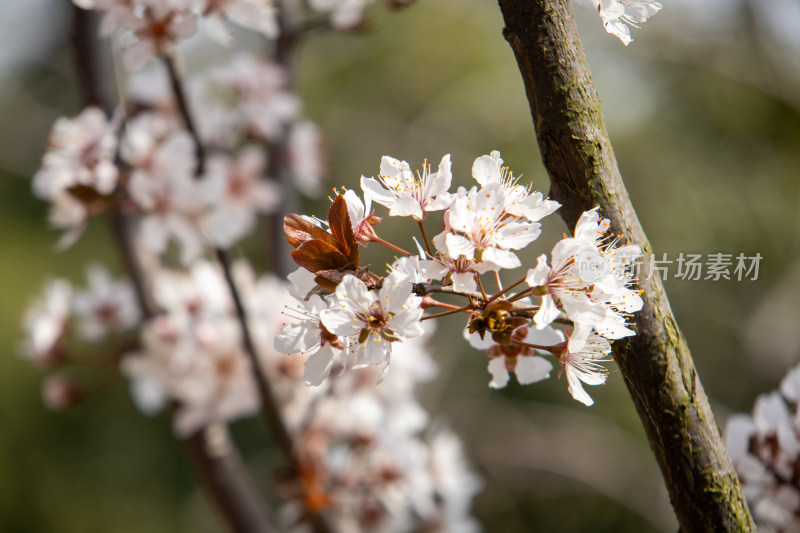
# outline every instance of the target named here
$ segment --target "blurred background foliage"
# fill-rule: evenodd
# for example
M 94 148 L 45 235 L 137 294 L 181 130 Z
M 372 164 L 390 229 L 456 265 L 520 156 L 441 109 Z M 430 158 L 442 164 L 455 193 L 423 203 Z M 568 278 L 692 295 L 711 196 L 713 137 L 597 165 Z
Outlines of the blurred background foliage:
M 800 59 L 800 8 L 795 1 L 674 1 L 640 30 L 629 48 L 605 32 L 593 9 L 576 8 L 581 34 L 604 106 L 605 117 L 631 197 L 658 256 L 675 260 L 679 253 L 763 255 L 758 281 L 685 281 L 673 278 L 676 266 L 671 264 L 666 287 L 721 426 L 731 412 L 749 410 L 757 393 L 772 389 L 800 354 Z M 164 416 L 147 419 L 134 409 L 124 382 L 109 371 L 92 372 L 93 395 L 64 414 L 46 412 L 39 397 L 42 374 L 18 357 L 21 316 L 47 276 L 64 276 L 78 282 L 89 259 L 120 266 L 106 228 L 98 219 L 75 247 L 59 255 L 52 250 L 57 235 L 46 227 L 46 206 L 31 196 L 29 180 L 38 165 L 51 123 L 59 116 L 76 114 L 81 107 L 69 44 L 70 9 L 66 1 L 34 0 L 0 4 L 0 30 L 5 37 L 0 58 L 0 224 L 2 231 L 0 325 L 0 453 L 0 530 L 7 532 L 116 532 L 219 531 Z M 294 61 L 296 84 L 309 116 L 320 124 L 328 139 L 329 185 L 355 187 L 361 174 L 374 175 L 383 154 L 417 163 L 452 153 L 455 185 L 469 185 L 472 159 L 493 149 L 501 150 L 507 164 L 541 190 L 548 189 L 520 79 L 510 50 L 502 38 L 500 11 L 492 1 L 421 0 L 408 9 L 390 13 L 378 4 L 369 11 L 369 31 L 359 35 L 316 33 L 300 46 Z M 487 485 L 474 506 L 487 531 L 674 531 L 676 526 L 662 482 L 619 371 L 613 370 L 607 385 L 590 391 L 597 404 L 588 409 L 569 398 L 564 380 L 496 391 L 489 390 L 485 356 L 466 347 L 455 319 L 439 328 L 432 350 L 442 370 L 440 379 L 421 391 L 438 424 L 450 424 L 459 432 Z M 269 485 L 271 452 L 258 425 L 242 421 L 233 428 L 262 484 Z M 528 262 L 548 249 L 566 228 L 556 216 L 545 221 L 546 232 L 524 258 Z M 228 53 L 201 43 L 188 43 L 189 66 L 203 66 Z M 387 218 L 380 228 L 385 239 L 406 243 L 406 226 Z M 324 214 L 326 198 L 302 202 L 307 211 Z M 263 258 L 258 237 L 238 251 Z M 366 262 L 381 266 L 389 256 L 370 248 Z

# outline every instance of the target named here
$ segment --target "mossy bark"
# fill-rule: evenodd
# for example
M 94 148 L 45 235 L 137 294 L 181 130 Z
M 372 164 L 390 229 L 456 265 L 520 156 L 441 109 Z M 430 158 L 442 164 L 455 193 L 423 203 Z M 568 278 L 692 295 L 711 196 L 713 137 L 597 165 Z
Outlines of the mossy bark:
M 522 75 L 542 157 L 551 180 L 551 196 L 562 203 L 560 213 L 569 226 L 574 226 L 582 212 L 599 204 L 603 215 L 611 220 L 612 231 L 623 234 L 649 254 L 652 249 L 638 220 L 623 183 L 604 124 L 599 100 L 573 18 L 571 0 L 499 0 L 505 23 L 504 35 L 514 52 Z M 682 531 L 751 531 L 753 525 L 742 491 L 693 363 L 687 344 L 673 316 L 660 277 L 643 275 L 640 282 L 645 305 L 635 316 L 637 336 L 615 343 L 615 355 L 664 477 Z

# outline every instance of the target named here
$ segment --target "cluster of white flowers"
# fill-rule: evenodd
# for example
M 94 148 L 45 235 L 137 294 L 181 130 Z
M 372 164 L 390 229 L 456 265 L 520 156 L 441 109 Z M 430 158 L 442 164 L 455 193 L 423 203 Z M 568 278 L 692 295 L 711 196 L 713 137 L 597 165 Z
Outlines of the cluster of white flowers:
M 471 502 L 482 486 L 480 480 L 467 466 L 460 441 L 453 433 L 442 428 L 426 431 L 430 416 L 414 397 L 416 385 L 435 379 L 436 368 L 426 349 L 425 342 L 432 329 L 420 330 L 394 346 L 392 372 L 384 376 L 380 368 L 362 364 L 366 348 L 331 359 L 320 353 L 327 346 L 346 343 L 348 338 L 326 333 L 325 328 L 308 316 L 290 324 L 277 344 L 298 343 L 310 347 L 303 381 L 320 381 L 323 374 L 332 376 L 319 387 L 306 387 L 314 397 L 312 409 L 304 396 L 296 396 L 295 403 L 301 403 L 304 425 L 295 427 L 296 441 L 319 485 L 326 488 L 324 499 L 330 504 L 333 529 L 337 531 L 368 532 L 400 531 L 479 531 L 479 526 L 470 513 Z M 292 294 L 297 297 L 309 284 L 308 272 L 298 271 L 290 277 L 293 281 Z M 287 520 L 292 521 L 303 509 L 297 504 L 289 504 L 283 511 Z M 368 343 L 378 346 L 377 337 L 380 333 L 370 332 Z M 298 314 L 319 307 L 319 301 L 298 310 Z M 377 310 L 384 302 L 372 298 Z
M 313 285 L 313 276 L 302 268 L 290 276 L 290 287 L 269 274 L 258 277 L 244 260 L 233 264 L 233 279 L 241 292 L 261 371 L 268 377 L 303 468 L 304 496 L 290 492 L 281 514 L 287 528 L 303 529 L 302 514 L 315 494 L 319 505 L 330 509 L 330 518 L 336 531 L 479 531 L 479 526 L 470 513 L 471 503 L 482 483 L 468 467 L 458 437 L 444 428 L 426 431 L 430 416 L 414 397 L 416 387 L 435 378 L 437 370 L 424 345 L 432 328 L 423 331 L 417 315 L 408 321 L 413 333 L 392 315 L 381 330 L 368 332 L 378 351 L 353 351 L 350 358 L 328 358 L 319 348 L 348 342 L 330 333 L 318 322 L 308 323 L 305 313 L 318 307 L 319 295 L 304 301 L 302 297 Z M 141 324 L 139 347 L 122 355 L 118 367 L 129 380 L 135 404 L 148 415 L 170 406 L 176 435 L 187 437 L 204 428 L 255 415 L 261 406 L 250 357 L 245 353 L 231 295 L 219 266 L 199 259 L 186 272 L 161 268 L 153 275 L 151 290 L 160 313 Z M 40 365 L 50 368 L 78 362 L 72 338 L 95 344 L 138 326 L 141 319 L 131 285 L 113 279 L 104 268 L 92 264 L 87 270 L 88 287 L 74 290 L 64 279 L 48 282 L 44 297 L 32 307 L 26 319 L 27 334 L 26 355 Z M 54 373 L 44 382 L 42 392 L 46 405 L 63 409 L 84 397 L 87 389 L 67 373 Z M 379 339 L 393 332 L 410 338 L 396 347 L 393 371 L 380 385 L 375 367 L 361 368 L 364 357 L 382 358 Z M 380 300 L 353 290 L 387 314 L 415 297 L 387 287 Z M 277 344 L 295 343 L 286 355 L 274 349 L 275 336 L 297 311 L 301 319 L 289 324 Z M 334 376 L 319 387 L 304 387 L 303 382 L 322 382 L 322 374 Z
M 233 304 L 221 271 L 210 263 L 198 260 L 187 274 L 168 270 L 158 272 L 154 279 L 154 294 L 158 305 L 164 312 L 146 322 L 141 330 L 141 350 L 125 355 L 121 364 L 121 371 L 131 379 L 133 395 L 139 408 L 146 413 L 156 412 L 169 402 L 176 405 L 174 423 L 178 435 L 188 436 L 209 425 L 254 415 L 261 406 L 250 362 L 242 346 L 240 326 L 234 314 Z M 269 283 L 248 283 L 246 290 L 256 298 L 274 299 Z M 243 264 L 236 270 L 240 282 L 250 281 Z
M 59 372 L 67 365 L 80 362 L 82 354 L 75 353 L 75 347 L 70 343 L 70 339 L 95 344 L 133 329 L 138 325 L 140 318 L 139 308 L 131 285 L 125 280 L 114 280 L 106 268 L 98 264 L 92 264 L 87 267 L 86 276 L 88 283 L 86 289 L 74 289 L 68 281 L 63 279 L 50 280 L 45 284 L 43 295 L 32 304 L 24 317 L 25 338 L 21 347 L 22 355 L 44 370 L 52 370 Z M 43 386 L 43 394 L 46 404 L 54 408 L 66 407 L 69 403 L 82 397 L 81 386 L 66 374 L 57 373 L 50 376 Z
M 206 245 L 227 249 L 254 231 L 258 215 L 272 213 L 282 203 L 283 188 L 267 176 L 267 156 L 263 143 L 285 139 L 292 149 L 290 161 L 293 181 L 306 194 L 318 191 L 323 168 L 320 135 L 312 123 L 300 120 L 298 98 L 285 88 L 287 80 L 282 67 L 242 54 L 229 65 L 198 77 L 192 83 L 192 111 L 196 110 L 202 138 L 212 150 L 207 154 L 204 172 L 198 176 L 197 150 L 168 92 L 155 89 L 168 87 L 164 70 L 147 73 L 147 84 L 135 79 L 130 91 L 135 115 L 109 121 L 100 109 L 89 107 L 74 119 L 61 118 L 55 123 L 41 169 L 33 178 L 33 188 L 38 197 L 51 202 L 51 223 L 65 232 L 59 244 L 62 248 L 71 245 L 81 235 L 89 216 L 107 212 L 119 199 L 126 199 L 123 210 L 139 214 L 139 239 L 154 253 L 163 254 L 172 240 L 179 246 L 181 263 L 188 264 L 201 255 Z
M 264 400 L 272 401 L 292 442 L 289 453 L 296 478 L 281 514 L 287 529 L 302 531 L 307 517 L 324 508 L 337 532 L 478 531 L 469 508 L 482 483 L 466 464 L 460 442 L 450 431 L 429 429 L 429 415 L 414 397 L 415 388 L 437 374 L 424 342 L 435 326 L 425 309 L 443 308 L 441 315 L 467 313 L 466 339 L 489 356 L 490 387 L 506 387 L 513 372 L 522 385 L 549 378 L 553 355 L 565 371 L 571 396 L 589 406 L 593 402 L 582 386 L 606 381 L 611 341 L 636 334 L 627 321 L 642 304 L 626 266 L 642 252 L 634 245 L 621 246 L 595 209 L 583 214 L 574 231 L 505 290 L 499 273 L 524 266 L 518 254 L 540 236 L 542 219 L 561 207 L 516 179 L 496 151 L 476 159 L 471 170 L 476 184 L 450 192 L 454 173 L 449 155 L 415 173 L 406 161 L 383 156 L 377 177 L 361 177 L 362 195 L 346 189 L 334 199 L 327 220 L 293 214 L 283 220 L 294 260 L 302 267 L 289 276 L 290 286 L 270 274 L 259 276 L 243 259 L 230 266 L 226 252 L 255 230 L 259 216 L 280 211 L 290 183 L 307 195 L 319 190 L 324 167 L 322 133 L 302 115 L 302 106 L 284 66 L 250 55 L 236 55 L 226 64 L 182 80 L 176 46 L 202 26 L 212 39 L 227 46 L 233 40 L 228 21 L 276 40 L 282 31 L 292 42 L 309 28 L 319 27 L 318 13 L 336 30 L 360 27 L 368 0 L 310 0 L 279 21 L 273 0 L 73 0 L 77 6 L 102 12 L 101 35 L 117 37 L 129 78 L 114 116 L 94 107 L 55 122 L 42 166 L 33 179 L 34 194 L 51 204 L 50 222 L 62 231 L 61 248 L 76 242 L 91 216 L 110 214 L 131 280 L 116 281 L 101 265 L 87 268 L 87 288 L 75 289 L 65 280 L 51 281 L 25 318 L 25 356 L 45 369 L 57 369 L 42 386 L 46 404 L 63 408 L 87 396 L 91 388 L 72 377 L 68 367 L 101 358 L 103 371 L 118 370 L 129 379 L 135 404 L 146 414 L 168 409 L 179 437 L 257 414 Z M 644 21 L 662 6 L 643 0 L 601 0 L 597 5 L 607 29 L 629 43 L 628 25 Z M 411 217 L 421 231 L 415 255 L 379 237 L 373 203 L 386 207 L 390 217 Z M 360 249 L 376 242 L 402 254 L 382 277 L 359 264 Z M 424 228 L 430 213 L 443 215 L 437 233 L 429 241 Z M 202 258 L 211 247 L 217 250 L 220 265 Z M 460 306 L 436 298 L 460 298 Z M 389 0 L 394 8 L 409 0 Z
M 726 425 L 725 438 L 727 448 L 742 483 L 745 495 L 759 531 L 781 533 L 800 531 L 800 366 L 793 368 L 784 378 L 779 390 L 759 396 L 753 408 L 752 415 L 738 414 L 731 416 Z
M 550 265 L 544 254 L 516 285 L 526 282 L 531 287 L 507 299 L 501 286 L 497 295 L 489 298 L 480 281 L 482 274 L 523 266 L 517 254 L 540 236 L 540 220 L 557 210 L 560 204 L 521 184 L 504 165 L 498 151 L 475 159 L 471 173 L 478 185 L 449 193 L 452 177 L 450 155 L 443 157 L 435 173 L 426 161 L 415 175 L 407 162 L 383 156 L 377 178 L 361 178 L 364 202 L 350 189 L 342 195 L 349 219 L 343 227 L 334 206 L 327 222 L 290 215 L 285 228 L 295 249 L 294 258 L 306 271 L 294 274 L 295 296 L 301 304 L 303 320 L 289 325 L 276 340 L 276 349 L 288 353 L 301 351 L 310 354 L 304 381 L 318 386 L 337 363 L 347 369 L 381 365 L 385 374 L 394 348 L 422 334 L 423 307 L 456 307 L 428 299 L 432 288 L 466 296 L 470 303 L 460 310 L 471 314 L 465 334 L 474 347 L 487 351 L 493 388 L 505 387 L 512 371 L 523 385 L 547 378 L 553 365 L 535 351 L 556 356 L 564 369 L 572 396 L 588 406 L 593 403 L 581 384 L 597 385 L 606 382 L 607 372 L 602 363 L 610 361 L 611 341 L 635 334 L 628 324 L 629 315 L 642 307 L 642 299 L 631 287 L 635 280 L 629 268 L 642 251 L 636 245 L 617 246 L 621 237 L 608 235 L 609 221 L 600 219 L 596 208 L 581 215 L 573 237 L 566 237 L 553 247 Z M 395 261 L 385 279 L 358 268 L 358 258 L 347 251 L 357 242 L 364 247 L 375 241 L 403 251 L 377 236 L 374 226 L 381 220 L 371 210 L 372 201 L 388 208 L 390 216 L 411 217 L 421 226 L 431 212 L 443 211 L 443 231 L 432 239 L 437 252 L 429 257 L 423 250 Z M 559 318 L 572 324 L 574 329 L 561 332 L 550 327 Z M 530 296 L 541 296 L 541 304 L 534 307 Z
M 317 351 L 283 354 L 273 349 L 273 339 L 288 317 L 282 312 L 309 282 L 308 273 L 296 272 L 290 290 L 273 276 L 256 277 L 248 265 L 242 261 L 234 266 L 235 282 L 246 297 L 244 303 L 262 369 L 268 377 L 304 468 L 304 483 L 315 486 L 304 495 L 317 491 L 325 506 L 331 505 L 336 531 L 411 531 L 423 525 L 449 530 L 478 530 L 469 513 L 470 502 L 481 486 L 477 477 L 467 469 L 458 438 L 443 429 L 423 439 L 421 435 L 428 423 L 428 414 L 412 395 L 416 386 L 435 377 L 436 369 L 426 352 L 421 327 L 417 338 L 398 347 L 394 372 L 379 386 L 373 368 L 342 373 L 346 360 L 325 361 Z M 134 399 L 144 413 L 154 413 L 169 404 L 175 407 L 174 423 L 177 434 L 187 436 L 201 428 L 254 415 L 260 404 L 250 362 L 241 345 L 241 332 L 221 270 L 210 263 L 199 261 L 186 273 L 164 270 L 155 277 L 154 294 L 163 313 L 148 321 L 142 329 L 140 349 L 123 356 L 120 369 L 130 378 Z M 300 320 L 289 325 L 297 334 L 293 340 L 301 345 L 338 342 L 320 327 Z M 302 380 L 316 379 L 315 367 L 338 376 L 321 387 L 303 387 Z M 290 499 L 284 510 L 286 522 L 294 522 L 305 507 Z M 359 367 L 356 353 L 351 368 Z

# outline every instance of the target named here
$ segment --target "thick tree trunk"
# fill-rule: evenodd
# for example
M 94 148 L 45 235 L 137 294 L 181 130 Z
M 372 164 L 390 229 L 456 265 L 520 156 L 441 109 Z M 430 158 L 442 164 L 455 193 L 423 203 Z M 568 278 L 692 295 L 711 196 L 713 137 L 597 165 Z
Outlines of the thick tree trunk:
M 583 211 L 599 205 L 603 215 L 611 220 L 612 231 L 623 234 L 647 254 L 652 251 L 625 189 L 603 121 L 600 103 L 573 19 L 571 0 L 499 0 L 506 26 L 504 34 L 515 54 L 523 79 L 543 160 L 551 179 L 553 198 L 562 203 L 560 211 L 568 225 L 573 226 Z M 684 338 L 673 317 L 660 277 L 641 275 L 644 306 L 635 316 L 637 336 L 616 343 L 615 355 L 662 471 L 679 522 L 683 531 L 748 531 L 754 528 L 738 480 L 725 448 Z

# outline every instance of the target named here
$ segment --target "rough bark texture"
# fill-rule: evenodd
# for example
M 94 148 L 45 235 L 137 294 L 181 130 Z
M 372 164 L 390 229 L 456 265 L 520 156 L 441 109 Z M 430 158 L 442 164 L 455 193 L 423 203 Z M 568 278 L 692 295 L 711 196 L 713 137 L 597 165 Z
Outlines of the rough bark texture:
M 602 117 L 600 103 L 576 29 L 570 0 L 499 0 L 506 26 L 504 33 L 514 52 L 522 75 L 543 160 L 551 179 L 551 196 L 563 204 L 559 211 L 569 226 L 573 226 L 583 211 L 599 205 L 604 216 L 610 219 L 613 231 L 640 245 L 646 254 L 652 251 L 624 187 Z M 627 342 L 616 342 L 615 355 L 664 477 L 682 531 L 751 531 L 753 526 L 738 480 L 725 448 L 684 338 L 673 317 L 660 277 L 640 280 L 645 306 L 635 317 L 638 333 Z

